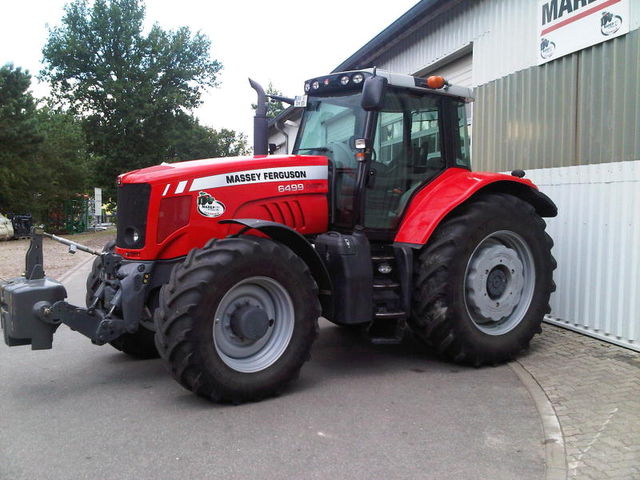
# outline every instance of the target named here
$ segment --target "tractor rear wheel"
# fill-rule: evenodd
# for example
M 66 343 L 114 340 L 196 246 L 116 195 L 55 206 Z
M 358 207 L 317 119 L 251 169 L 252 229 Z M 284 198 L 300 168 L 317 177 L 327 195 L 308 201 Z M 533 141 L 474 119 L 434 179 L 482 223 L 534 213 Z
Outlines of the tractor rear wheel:
M 161 355 L 175 379 L 186 388 L 213 401 L 238 403 L 258 400 L 276 394 L 297 376 L 304 362 L 309 358 L 311 346 L 318 333 L 318 319 L 321 313 L 317 287 L 305 263 L 287 247 L 272 240 L 250 236 L 210 241 L 204 248 L 192 250 L 183 263 L 174 269 L 169 281 L 160 291 L 160 306 L 156 311 L 156 342 Z
M 510 195 L 496 193 L 481 195 L 462 207 L 439 226 L 417 259 L 414 297 L 410 325 L 416 334 L 444 356 L 457 362 L 475 365 L 494 364 L 509 360 L 528 346 L 533 336 L 541 331 L 541 323 L 545 314 L 550 312 L 549 297 L 555 287 L 552 277 L 556 264 L 551 254 L 552 240 L 545 232 L 545 223 L 530 204 Z
M 126 333 L 114 340 L 110 342 L 113 347 L 122 352 L 133 357 L 141 359 L 148 359 L 157 358 L 159 355 L 155 346 L 153 330 L 143 327 L 142 321 L 137 331 L 133 333 Z M 92 269 L 87 279 L 86 286 L 86 304 L 88 308 L 93 302 L 93 296 L 100 284 L 100 274 L 102 270 L 102 257 L 97 257 L 93 263 Z M 115 241 L 109 241 L 103 249 L 104 252 L 111 251 L 115 248 Z M 148 317 L 151 318 L 151 312 Z

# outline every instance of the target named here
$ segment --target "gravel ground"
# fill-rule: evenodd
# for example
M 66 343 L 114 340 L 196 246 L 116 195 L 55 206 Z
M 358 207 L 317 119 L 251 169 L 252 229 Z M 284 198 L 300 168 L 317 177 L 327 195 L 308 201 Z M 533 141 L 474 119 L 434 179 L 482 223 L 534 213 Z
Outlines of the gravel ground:
M 58 277 L 77 265 L 87 260 L 92 255 L 79 251 L 74 254 L 69 254 L 66 246 L 46 238 L 43 242 L 44 248 L 44 266 L 47 275 L 53 278 Z M 8 279 L 22 275 L 24 270 L 25 255 L 29 245 L 29 239 L 0 241 L 0 279 Z M 100 251 L 106 243 L 115 237 L 115 227 L 104 231 L 83 233 L 74 235 L 61 236 Z

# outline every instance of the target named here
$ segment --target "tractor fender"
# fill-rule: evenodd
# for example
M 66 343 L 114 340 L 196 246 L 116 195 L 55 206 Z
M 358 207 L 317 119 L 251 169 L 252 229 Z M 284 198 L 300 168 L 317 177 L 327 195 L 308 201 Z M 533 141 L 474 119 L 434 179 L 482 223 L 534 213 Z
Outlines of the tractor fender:
M 332 290 L 332 284 L 329 273 L 324 263 L 311 243 L 302 235 L 288 226 L 275 222 L 257 219 L 229 219 L 218 222 L 221 224 L 236 224 L 245 227 L 234 235 L 243 234 L 249 230 L 256 230 L 262 233 L 268 237 L 285 245 L 289 248 L 305 262 L 309 268 L 312 275 L 318 286 L 324 316 L 328 315 L 331 311 L 330 298 Z
M 426 243 L 436 228 L 445 217 L 465 202 L 472 201 L 472 197 L 480 193 L 491 192 L 509 193 L 531 204 L 540 216 L 547 217 L 553 217 L 557 215 L 557 208 L 551 199 L 541 192 L 530 180 L 502 174 L 479 172 L 472 172 L 468 170 L 459 168 L 453 168 L 447 170 L 423 188 L 416 192 L 411 199 L 394 240 L 395 244 L 405 244 L 418 248 Z

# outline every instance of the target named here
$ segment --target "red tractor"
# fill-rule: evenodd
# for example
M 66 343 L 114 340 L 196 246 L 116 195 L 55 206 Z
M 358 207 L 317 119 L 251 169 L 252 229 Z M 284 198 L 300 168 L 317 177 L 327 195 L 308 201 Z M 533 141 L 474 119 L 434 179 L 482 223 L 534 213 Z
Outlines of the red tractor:
M 186 388 L 215 401 L 242 402 L 272 396 L 296 378 L 318 334 L 318 317 L 366 332 L 375 343 L 400 342 L 408 328 L 445 358 L 476 366 L 507 361 L 524 349 L 539 330 L 554 288 L 552 246 L 542 217 L 556 216 L 556 206 L 517 170 L 510 175 L 471 172 L 465 106 L 473 97 L 470 89 L 449 85 L 440 77 L 421 78 L 372 70 L 331 74 L 305 82 L 306 95 L 295 98 L 295 106 L 304 110 L 292 155 L 267 155 L 265 92 L 253 81 L 259 100 L 255 123 L 255 156 L 244 158 L 207 159 L 155 166 L 121 175 L 118 179 L 117 240 L 98 253 L 87 282 L 86 309 L 69 305 L 63 285 L 44 276 L 41 243 L 43 233 L 34 231 L 25 276 L 0 285 L 0 307 L 5 340 L 9 346 L 31 344 L 34 349 L 51 348 L 55 328 L 62 322 L 100 344 L 108 343 L 128 354 L 146 358 L 160 355 L 176 379 Z

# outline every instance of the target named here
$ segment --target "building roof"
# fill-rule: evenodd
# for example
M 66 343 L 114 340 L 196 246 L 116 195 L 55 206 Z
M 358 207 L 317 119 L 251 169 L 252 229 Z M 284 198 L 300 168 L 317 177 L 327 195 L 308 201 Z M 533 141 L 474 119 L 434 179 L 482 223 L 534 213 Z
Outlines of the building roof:
M 404 14 L 334 69 L 332 73 L 337 72 L 365 68 L 374 66 L 367 63 L 372 54 L 378 53 L 383 49 L 393 43 L 413 29 L 417 24 L 421 24 L 430 19 L 443 9 L 440 7 L 450 8 L 459 2 L 459 0 L 422 0 Z
M 285 120 L 291 117 L 295 112 L 296 114 L 296 108 L 292 107 L 294 106 L 290 106 L 284 110 L 277 115 L 276 117 L 270 118 L 268 120 L 268 128 L 273 128 L 276 124 L 278 122 L 281 120 Z

